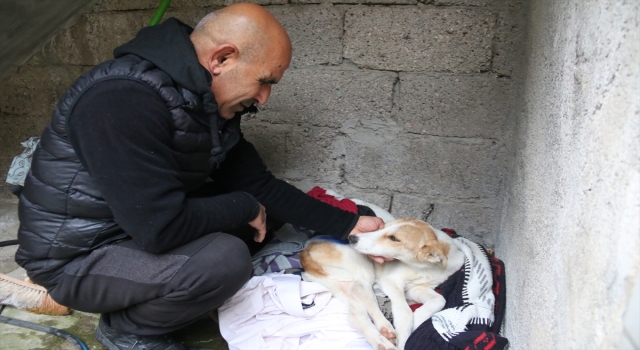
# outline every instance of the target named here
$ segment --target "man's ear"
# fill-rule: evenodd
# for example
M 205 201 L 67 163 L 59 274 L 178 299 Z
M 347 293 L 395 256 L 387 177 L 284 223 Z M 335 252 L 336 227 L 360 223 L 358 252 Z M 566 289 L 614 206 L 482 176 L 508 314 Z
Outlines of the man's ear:
M 449 248 L 448 244 L 439 242 L 435 242 L 430 244 L 426 244 L 421 247 L 418 253 L 418 261 L 428 262 L 437 264 L 441 264 L 442 268 L 446 268 L 448 257 Z
M 209 57 L 209 70 L 213 76 L 219 75 L 224 71 L 230 68 L 237 63 L 239 51 L 236 45 L 228 43 L 217 46 L 211 49 Z

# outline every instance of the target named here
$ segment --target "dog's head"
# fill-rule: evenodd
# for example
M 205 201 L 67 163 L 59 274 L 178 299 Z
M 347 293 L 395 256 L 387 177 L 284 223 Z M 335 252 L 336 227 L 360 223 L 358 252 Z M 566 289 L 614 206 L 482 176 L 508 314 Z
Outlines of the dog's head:
M 448 254 L 451 246 L 447 243 L 439 241 L 435 231 L 432 226 L 425 222 L 415 219 L 399 219 L 387 223 L 383 229 L 376 231 L 349 236 L 349 240 L 352 247 L 363 254 L 376 255 L 396 259 L 408 264 L 415 265 L 423 265 L 426 263 L 436 264 L 446 268 Z

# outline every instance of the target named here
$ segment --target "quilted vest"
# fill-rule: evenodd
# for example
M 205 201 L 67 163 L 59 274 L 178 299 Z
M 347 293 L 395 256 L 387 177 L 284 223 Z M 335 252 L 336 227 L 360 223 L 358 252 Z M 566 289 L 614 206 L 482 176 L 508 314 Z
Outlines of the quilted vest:
M 212 142 L 209 125 L 202 100 L 198 95 L 177 85 L 169 76 L 151 63 L 135 55 L 127 55 L 99 65 L 83 75 L 67 90 L 54 111 L 52 120 L 43 133 L 40 142 L 33 156 L 31 169 L 26 179 L 19 206 L 20 227 L 18 232 L 19 248 L 16 254 L 16 262 L 27 269 L 29 275 L 36 283 L 45 284 L 52 272 L 76 257 L 108 243 L 123 239 L 127 236 L 114 220 L 112 213 L 92 178 L 79 160 L 67 137 L 66 125 L 68 117 L 78 99 L 94 84 L 111 79 L 130 79 L 140 81 L 153 88 L 165 102 L 171 113 L 174 131 L 171 145 L 173 156 L 181 168 L 178 177 L 184 184 L 186 192 L 196 188 L 206 180 L 210 172 Z

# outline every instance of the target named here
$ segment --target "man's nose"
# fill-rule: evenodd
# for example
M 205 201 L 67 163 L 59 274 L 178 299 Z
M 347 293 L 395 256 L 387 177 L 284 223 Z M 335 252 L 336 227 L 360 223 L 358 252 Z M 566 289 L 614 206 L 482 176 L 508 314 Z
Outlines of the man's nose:
M 261 105 L 265 104 L 270 96 L 271 90 L 271 86 L 270 84 L 266 84 L 261 87 L 258 93 L 255 97 L 255 101 L 256 100 L 258 105 Z

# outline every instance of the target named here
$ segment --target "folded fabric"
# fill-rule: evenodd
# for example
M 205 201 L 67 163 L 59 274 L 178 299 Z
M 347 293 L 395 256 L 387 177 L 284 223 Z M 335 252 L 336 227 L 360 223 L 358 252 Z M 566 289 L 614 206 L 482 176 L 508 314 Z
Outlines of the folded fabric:
M 264 247 L 252 257 L 253 273 L 256 276 L 262 275 L 266 273 L 270 273 L 282 271 L 293 268 L 302 268 L 299 259 L 299 252 L 303 250 L 305 242 L 313 235 L 313 231 L 288 224 L 286 224 L 274 233 L 274 238 Z
M 300 276 L 285 274 L 264 274 L 266 275 L 252 277 L 242 289 L 218 309 L 220 332 L 228 344 L 230 350 L 245 349 L 373 349 L 362 334 L 353 328 L 347 320 L 347 307 L 339 299 L 331 297 L 331 292 L 319 283 L 301 281 Z

